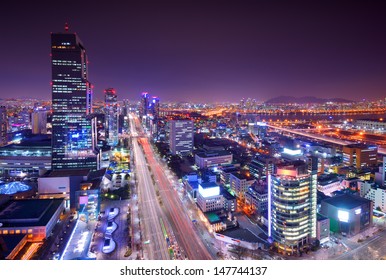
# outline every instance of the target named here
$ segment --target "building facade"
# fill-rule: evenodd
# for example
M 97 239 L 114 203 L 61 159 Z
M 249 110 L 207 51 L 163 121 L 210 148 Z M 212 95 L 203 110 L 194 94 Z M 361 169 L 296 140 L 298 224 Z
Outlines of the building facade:
M 253 210 L 256 214 L 260 216 L 263 215 L 268 212 L 268 188 L 267 184 L 260 184 L 256 182 L 250 186 L 245 194 L 245 201 L 247 205 L 251 206 Z
M 347 166 L 354 166 L 359 170 L 366 167 L 373 167 L 377 165 L 377 156 L 378 150 L 377 146 L 370 146 L 363 144 L 354 144 L 348 145 L 343 147 L 343 163 Z
M 117 145 L 118 143 L 118 110 L 117 95 L 115 89 L 111 88 L 109 88 L 104 91 L 105 95 L 105 137 L 108 144 L 109 145 L 113 147 Z
M 170 132 L 169 133 L 169 144 L 170 150 L 173 155 L 179 154 L 183 155 L 187 155 L 193 151 L 194 128 L 194 124 L 192 120 L 170 120 L 169 123 Z
M 197 202 L 197 203 L 203 213 L 208 212 L 219 210 L 222 209 L 224 205 L 223 201 L 223 197 L 220 192 L 220 188 L 217 184 L 212 182 L 207 182 L 209 183 L 200 183 L 198 187 Z
M 237 198 L 241 199 L 245 199 L 245 194 L 250 186 L 256 181 L 253 177 L 249 177 L 245 175 L 238 172 L 230 174 L 230 180 L 229 178 L 230 184 L 230 188 Z
M 380 208 L 381 211 L 386 212 L 386 188 L 377 184 L 377 183 L 370 181 L 359 181 L 358 183 L 358 187 L 360 192 L 360 196 L 367 199 L 371 200 L 373 203 L 374 210 Z
M 197 167 L 201 169 L 211 167 L 231 164 L 233 160 L 233 154 L 227 151 L 221 151 L 207 152 L 203 151 L 196 154 L 195 155 L 195 163 Z
M 51 40 L 52 86 L 52 169 L 76 169 L 89 168 L 93 170 L 98 170 L 98 159 L 96 147 L 96 120 L 90 117 L 92 111 L 92 87 L 88 79 L 88 62 L 86 50 L 79 37 L 74 33 L 69 33 L 67 24 L 64 33 L 51 33 Z
M 279 252 L 286 254 L 298 254 L 311 240 L 316 238 L 316 232 L 317 180 L 317 162 L 313 161 L 310 163 L 300 160 L 281 165 L 276 167 L 275 173 L 268 176 L 268 217 L 269 221 L 268 230 L 268 234 L 273 240 Z
M 32 133 L 33 134 L 46 134 L 47 132 L 47 111 L 43 110 L 36 110 L 31 113 Z
M 330 230 L 333 232 L 345 233 L 348 235 L 354 235 L 368 228 L 372 225 L 373 209 L 373 205 L 372 201 L 356 195 L 344 194 L 325 199 L 321 203 L 320 213 L 324 216 L 330 218 Z
M 276 160 L 275 158 L 267 155 L 256 155 L 252 160 L 250 164 L 249 165 L 249 169 L 252 176 L 257 180 L 259 180 L 266 181 L 267 179 L 268 174 L 272 174 Z

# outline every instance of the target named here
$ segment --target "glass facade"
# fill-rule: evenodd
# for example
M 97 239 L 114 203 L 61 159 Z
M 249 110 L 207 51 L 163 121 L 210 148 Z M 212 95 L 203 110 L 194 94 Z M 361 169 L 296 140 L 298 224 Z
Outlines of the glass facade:
M 74 169 L 89 168 L 95 170 L 98 168 L 97 164 L 98 160 L 95 145 L 93 123 L 92 118 L 88 117 L 92 112 L 92 87 L 88 80 L 87 59 L 86 51 L 82 43 L 76 34 L 66 32 L 51 34 L 52 80 L 52 108 L 53 112 L 52 119 L 52 169 Z
M 111 146 L 116 146 L 118 143 L 118 114 L 117 95 L 115 89 L 111 88 L 105 90 L 105 125 L 106 137 L 107 143 Z

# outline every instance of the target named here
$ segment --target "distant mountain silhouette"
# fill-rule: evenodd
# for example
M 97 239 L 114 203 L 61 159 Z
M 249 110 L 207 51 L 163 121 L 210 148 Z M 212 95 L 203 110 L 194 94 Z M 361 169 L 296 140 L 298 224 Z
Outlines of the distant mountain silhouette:
M 299 104 L 308 103 L 324 103 L 328 102 L 345 103 L 350 103 L 354 101 L 350 100 L 349 100 L 341 98 L 333 98 L 327 99 L 309 96 L 302 97 L 284 96 L 280 96 L 278 97 L 272 98 L 264 102 L 269 104 L 276 103 L 301 103 Z

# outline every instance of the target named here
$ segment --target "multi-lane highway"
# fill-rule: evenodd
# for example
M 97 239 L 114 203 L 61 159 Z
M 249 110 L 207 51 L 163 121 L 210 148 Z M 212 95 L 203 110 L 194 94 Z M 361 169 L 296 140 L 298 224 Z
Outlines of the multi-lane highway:
M 143 149 L 157 185 L 161 199 L 162 207 L 163 212 L 174 234 L 179 245 L 185 253 L 188 259 L 204 260 L 213 258 L 198 235 L 191 221 L 184 208 L 176 190 L 174 188 L 172 184 L 168 179 L 163 169 L 154 156 L 154 152 L 147 138 L 141 137 L 139 141 L 143 148 Z M 135 125 L 139 127 L 140 125 L 138 118 L 134 117 L 131 125 L 134 129 Z M 132 130 L 132 135 L 136 135 L 137 131 Z M 134 152 L 137 153 L 137 149 L 135 148 Z M 157 201 L 153 201 L 154 204 L 157 204 Z M 133 124 L 134 119 L 136 124 Z M 141 187 L 139 186 L 139 192 Z
M 144 250 L 147 254 L 144 258 L 153 260 L 164 259 L 170 259 L 167 244 L 161 228 L 160 219 L 162 216 L 160 206 L 157 200 L 157 196 L 143 151 L 142 150 L 135 139 L 132 141 L 133 146 L 138 183 L 138 199 L 140 215 L 141 228 L 143 229 L 142 234 L 142 239 Z M 137 135 L 136 127 L 132 118 L 131 121 L 131 135 Z

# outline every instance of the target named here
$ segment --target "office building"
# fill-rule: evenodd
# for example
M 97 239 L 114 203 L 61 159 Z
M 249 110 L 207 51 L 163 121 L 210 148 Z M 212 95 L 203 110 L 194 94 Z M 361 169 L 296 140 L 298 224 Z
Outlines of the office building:
M 363 144 L 350 144 L 352 145 L 347 145 L 343 147 L 343 163 L 347 166 L 354 166 L 359 170 L 366 167 L 373 167 L 377 165 L 377 154 L 378 150 L 377 146 L 370 146 Z
M 149 104 L 149 100 L 150 96 L 149 96 L 148 92 L 143 92 L 141 95 L 141 99 L 139 108 L 139 112 L 141 119 L 146 118 L 148 111 Z
M 47 134 L 47 111 L 45 110 L 36 109 L 38 110 L 34 110 L 31 114 L 32 130 L 32 134 Z
M 204 183 L 200 183 L 198 187 L 197 202 L 198 205 L 202 211 L 203 212 L 210 212 L 222 209 L 224 207 L 223 196 L 220 192 L 220 186 L 213 182 L 208 182 Z
M 85 168 L 94 170 L 98 169 L 99 159 L 96 147 L 96 119 L 91 117 L 92 109 L 92 87 L 88 79 L 88 61 L 85 47 L 76 33 L 70 33 L 66 24 L 64 33 L 51 33 L 52 84 L 52 169 L 80 169 Z
M 250 207 L 251 207 L 253 212 L 260 216 L 264 215 L 268 210 L 268 187 L 266 183 L 262 183 L 256 182 L 250 186 L 245 194 L 245 203 Z
M 170 150 L 173 155 L 179 154 L 184 155 L 190 154 L 193 150 L 194 132 L 194 124 L 192 120 L 169 120 L 169 127 L 170 130 L 169 135 L 169 146 Z
M 371 130 L 375 130 L 382 131 L 380 132 L 386 131 L 386 120 L 382 119 L 358 119 L 360 120 L 356 120 L 355 123 L 358 129 Z
M 230 188 L 237 198 L 241 199 L 245 199 L 245 194 L 250 186 L 255 182 L 255 180 L 252 176 L 248 176 L 242 173 L 238 172 L 230 174 L 229 182 L 230 180 Z
M 109 88 L 104 91 L 105 95 L 105 137 L 108 144 L 109 145 L 113 147 L 117 145 L 118 143 L 118 115 L 119 117 L 118 110 L 117 95 L 115 89 L 111 88 Z
M 386 156 L 384 156 L 383 159 L 381 166 L 379 167 L 379 171 L 377 172 L 375 172 L 375 182 L 381 186 L 386 186 Z
M 276 158 L 267 155 L 259 154 L 254 157 L 249 165 L 249 170 L 251 175 L 257 180 L 266 181 L 268 176 L 268 174 L 272 174 L 273 173 L 274 165 L 277 161 Z
M 233 156 L 231 152 L 227 151 L 203 151 L 195 154 L 195 163 L 199 169 L 205 168 L 231 164 L 233 160 Z
M 310 159 L 310 163 L 300 160 L 286 163 L 281 165 L 277 165 L 274 174 L 268 174 L 268 234 L 272 239 L 279 252 L 286 254 L 298 254 L 303 248 L 309 244 L 311 240 L 316 238 L 316 217 L 317 195 L 317 161 Z
M 369 181 L 358 181 L 358 187 L 360 192 L 360 196 L 367 199 L 371 200 L 373 202 L 373 206 L 374 210 L 378 209 L 382 211 L 382 212 L 386 212 L 386 188 L 383 186 L 379 185 L 375 182 Z
M 6 107 L 2 106 L 0 106 L 0 146 L 6 145 L 7 143 L 7 128 L 8 130 L 7 123 L 8 123 L 7 118 L 7 112 Z

